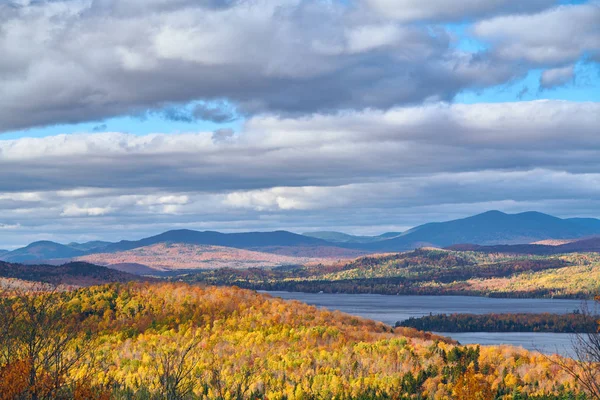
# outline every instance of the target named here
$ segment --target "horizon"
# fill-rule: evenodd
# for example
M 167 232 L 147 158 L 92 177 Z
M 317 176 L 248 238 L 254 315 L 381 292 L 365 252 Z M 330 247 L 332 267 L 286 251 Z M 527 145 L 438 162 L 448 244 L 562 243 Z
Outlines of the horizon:
M 457 219 L 495 208 L 511 213 L 533 210 L 565 217 L 595 217 L 600 206 L 600 136 L 600 0 L 555 0 L 474 2 L 353 0 L 315 1 L 296 0 L 139 2 L 132 0 L 10 0 L 0 4 L 0 52 L 0 215 L 0 241 L 6 249 L 45 239 L 62 243 L 140 237 L 176 228 L 209 229 L 223 232 L 284 229 L 296 232 L 331 230 L 363 235 L 405 230 L 427 222 Z
M 392 232 L 404 233 L 419 226 L 430 223 L 441 223 L 450 222 L 467 218 L 480 216 L 485 214 L 494 213 L 500 213 L 506 215 L 517 215 L 531 213 L 541 214 L 561 219 L 582 218 L 587 218 L 600 219 L 596 217 L 587 217 L 571 216 L 567 217 L 548 214 L 533 210 L 512 213 L 508 213 L 500 210 L 488 210 L 483 212 L 459 218 L 435 221 L 428 221 L 421 224 L 409 227 L 402 230 L 389 230 L 367 234 L 357 233 L 339 230 L 323 230 L 303 231 L 301 232 L 287 229 L 259 230 L 234 230 L 228 231 L 209 229 L 177 228 L 169 229 L 158 232 L 151 233 L 145 236 L 135 237 L 121 237 L 116 240 L 102 239 L 103 238 L 81 241 L 71 240 L 69 241 L 59 242 L 49 239 L 41 239 L 27 243 L 10 247 L 0 245 L 0 250 L 7 250 L 12 251 L 26 247 L 31 244 L 39 242 L 52 242 L 64 245 L 68 245 L 72 243 L 84 243 L 96 241 L 104 241 L 112 243 L 117 243 L 121 241 L 135 241 L 173 231 L 185 230 L 197 232 L 212 232 L 228 234 L 233 233 L 256 233 L 287 232 L 299 235 L 309 234 L 313 233 L 330 232 L 346 234 L 354 236 L 360 236 L 373 237 Z

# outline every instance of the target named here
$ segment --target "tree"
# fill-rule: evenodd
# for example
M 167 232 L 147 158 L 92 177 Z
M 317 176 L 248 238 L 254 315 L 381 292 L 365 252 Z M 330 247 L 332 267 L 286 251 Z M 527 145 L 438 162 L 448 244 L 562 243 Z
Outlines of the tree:
M 49 293 L 37 295 L 20 294 L 13 296 L 0 298 L 0 318 L 4 321 L 0 325 L 2 336 L 0 340 L 0 360 L 3 370 L 0 379 L 0 387 L 14 387 L 13 382 L 27 381 L 18 397 L 32 400 L 55 399 L 63 392 L 71 390 L 66 380 L 68 374 L 90 349 L 91 339 L 82 334 L 84 327 L 76 317 L 66 312 L 57 293 Z
M 584 389 L 592 399 L 600 399 L 600 319 L 598 322 L 598 328 L 595 332 L 579 334 L 574 334 L 573 339 L 573 347 L 576 358 L 573 363 L 560 359 L 554 361 L 564 370 L 572 376 Z M 585 305 L 582 312 L 587 317 L 597 317 L 597 313 L 592 311 Z M 600 303 L 600 296 L 596 296 L 595 301 Z
M 149 353 L 155 361 L 156 375 L 159 390 L 162 397 L 168 400 L 178 400 L 186 398 L 192 393 L 195 383 L 192 374 L 200 361 L 194 351 L 201 341 L 201 337 L 196 330 L 190 329 L 182 334 L 170 333 L 158 337 L 156 342 L 150 345 Z
M 489 383 L 486 381 L 484 376 L 480 373 L 476 373 L 474 366 L 471 364 L 467 369 L 458 379 L 454 387 L 454 392 L 456 400 L 491 400 L 494 398 L 494 394 Z

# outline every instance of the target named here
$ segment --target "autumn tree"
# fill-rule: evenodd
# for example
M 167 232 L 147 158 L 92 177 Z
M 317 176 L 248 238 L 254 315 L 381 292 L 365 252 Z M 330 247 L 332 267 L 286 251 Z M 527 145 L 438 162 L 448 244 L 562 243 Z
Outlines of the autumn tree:
M 53 399 L 59 397 L 60 393 L 70 389 L 65 378 L 75 365 L 79 362 L 89 349 L 91 341 L 82 334 L 83 326 L 74 315 L 67 313 L 62 305 L 60 296 L 54 292 L 49 294 L 33 295 L 20 294 L 15 296 L 0 298 L 0 317 L 3 321 L 0 327 L 2 335 L 0 342 L 0 358 L 3 368 L 0 380 L 1 389 L 14 386 L 13 381 L 21 382 L 25 380 L 27 384 L 17 398 L 22 398 L 34 400 Z
M 592 399 L 600 399 L 600 319 L 596 322 L 598 326 L 595 332 L 582 333 L 574 334 L 572 342 L 575 359 L 573 363 L 560 359 L 551 360 L 558 365 L 578 382 Z M 584 305 L 582 313 L 587 317 L 592 318 L 598 318 L 597 310 L 591 311 L 587 305 Z M 596 303 L 600 303 L 600 295 L 595 298 Z
M 486 380 L 483 374 L 476 372 L 474 367 L 472 364 L 466 369 L 468 370 L 459 377 L 454 387 L 454 392 L 456 400 L 490 400 L 494 399 L 494 394 L 489 383 Z
M 152 342 L 148 344 L 148 352 L 154 361 L 155 373 L 154 377 L 155 379 L 154 386 L 158 387 L 158 390 L 162 398 L 169 400 L 178 400 L 187 398 L 193 391 L 195 383 L 192 374 L 199 362 L 197 355 L 194 351 L 200 343 L 201 337 L 197 331 L 192 329 L 189 329 L 183 333 L 177 332 L 172 332 L 159 336 Z

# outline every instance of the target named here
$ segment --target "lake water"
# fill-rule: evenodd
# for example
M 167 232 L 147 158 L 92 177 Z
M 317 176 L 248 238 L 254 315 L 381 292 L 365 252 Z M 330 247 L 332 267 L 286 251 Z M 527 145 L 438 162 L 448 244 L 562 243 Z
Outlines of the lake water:
M 265 293 L 285 299 L 292 299 L 327 309 L 336 310 L 393 325 L 398 321 L 431 314 L 471 313 L 477 314 L 496 313 L 541 313 L 545 312 L 560 314 L 569 313 L 581 308 L 582 300 L 542 299 L 508 299 L 462 296 L 395 296 L 360 294 L 320 294 L 274 291 Z M 506 344 L 523 347 L 530 350 L 537 350 L 547 353 L 557 353 L 572 356 L 572 335 L 556 333 L 507 333 L 469 332 L 467 333 L 439 333 L 445 336 L 451 337 L 463 344 L 478 343 L 484 345 Z

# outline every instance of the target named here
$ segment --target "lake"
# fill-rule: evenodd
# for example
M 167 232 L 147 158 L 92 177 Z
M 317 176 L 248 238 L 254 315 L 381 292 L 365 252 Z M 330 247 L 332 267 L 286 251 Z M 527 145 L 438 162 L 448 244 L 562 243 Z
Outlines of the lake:
M 410 318 L 433 314 L 472 313 L 476 314 L 497 313 L 541 313 L 545 312 L 559 314 L 569 313 L 581 308 L 582 300 L 544 299 L 509 299 L 465 296 L 394 296 L 363 294 L 322 294 L 273 291 L 264 292 L 276 297 L 298 300 L 316 306 L 339 311 L 382 322 L 393 326 L 396 322 Z M 445 336 L 451 337 L 463 344 L 477 343 L 487 345 L 507 344 L 545 352 L 572 355 L 571 335 L 558 333 L 508 333 L 468 332 L 466 333 L 439 333 Z

